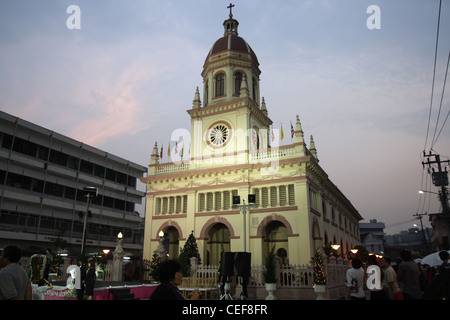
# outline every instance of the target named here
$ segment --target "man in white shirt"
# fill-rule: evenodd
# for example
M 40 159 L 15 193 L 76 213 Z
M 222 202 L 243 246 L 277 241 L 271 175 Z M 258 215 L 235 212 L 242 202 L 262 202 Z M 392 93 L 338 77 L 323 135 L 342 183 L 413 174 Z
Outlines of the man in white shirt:
M 384 290 L 386 291 L 388 300 L 402 300 L 402 295 L 401 290 L 398 284 L 397 279 L 396 273 L 395 271 L 390 264 L 390 259 L 384 256 L 381 260 L 381 265 L 383 268 L 384 273 L 383 286 Z
M 32 300 L 32 290 L 31 283 L 25 271 L 18 263 L 21 257 L 21 249 L 15 246 L 6 246 L 0 256 L 0 278 L 0 300 Z
M 52 284 L 50 284 L 47 280 L 43 279 L 40 279 L 38 283 L 38 288 L 34 289 L 33 292 L 33 300 L 45 300 L 45 299 L 44 295 L 47 290 L 53 288 Z

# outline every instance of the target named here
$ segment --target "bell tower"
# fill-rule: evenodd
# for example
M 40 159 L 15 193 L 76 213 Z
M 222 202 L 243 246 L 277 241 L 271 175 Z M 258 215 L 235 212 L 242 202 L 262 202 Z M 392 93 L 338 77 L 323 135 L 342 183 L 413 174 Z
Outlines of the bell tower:
M 242 164 L 249 162 L 249 153 L 254 152 L 259 149 L 267 148 L 269 126 L 273 123 L 268 116 L 266 104 L 263 97 L 261 103 L 259 83 L 261 73 L 258 60 L 256 55 L 248 43 L 238 35 L 239 22 L 233 18 L 232 9 L 235 6 L 231 4 L 226 8 L 230 9 L 229 18 L 223 22 L 224 35 L 215 42 L 206 57 L 201 75 L 203 79 L 203 106 L 200 97 L 200 91 L 196 91 L 191 109 L 187 111 L 191 117 L 191 168 L 218 165 Z

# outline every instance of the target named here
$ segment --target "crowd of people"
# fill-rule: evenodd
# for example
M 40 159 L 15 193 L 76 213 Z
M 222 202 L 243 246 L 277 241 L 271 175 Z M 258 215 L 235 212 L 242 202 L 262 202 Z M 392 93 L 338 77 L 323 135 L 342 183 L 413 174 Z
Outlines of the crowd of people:
M 37 287 L 33 289 L 30 278 L 24 268 L 19 264 L 22 256 L 21 248 L 12 245 L 4 248 L 0 255 L 0 300 L 44 300 L 44 295 L 46 291 L 52 288 L 52 284 L 48 280 L 49 270 L 52 259 L 47 259 L 48 263 L 44 268 L 44 278 L 39 279 L 37 283 Z M 80 263 L 81 285 L 77 290 L 77 296 L 79 300 L 88 299 L 92 299 L 95 282 L 95 260 L 88 260 L 88 267 L 87 272 L 85 265 Z M 51 250 L 47 250 L 47 256 L 52 255 Z
M 413 261 L 410 250 L 404 249 L 401 253 L 400 258 L 393 266 L 389 257 L 378 258 L 374 255 L 369 256 L 367 262 L 363 263 L 358 257 L 351 260 L 352 266 L 347 270 L 346 277 L 346 294 L 345 299 L 350 300 L 444 300 L 450 299 L 450 272 L 449 255 L 448 251 L 440 251 L 439 256 L 443 263 L 437 266 L 422 265 Z
M 392 265 L 390 260 L 387 256 L 380 259 L 373 255 L 364 263 L 358 257 L 351 260 L 352 265 L 346 272 L 346 300 L 354 300 L 450 300 L 450 271 L 449 254 L 446 250 L 438 253 L 443 263 L 435 267 L 421 265 L 413 261 L 410 251 L 404 249 L 401 254 L 401 260 Z M 19 263 L 21 258 L 21 250 L 16 246 L 7 246 L 0 254 L 0 300 L 43 300 L 45 291 L 52 287 L 48 280 L 44 278 L 39 280 L 37 288 L 33 290 L 29 276 Z M 151 300 L 184 299 L 177 287 L 182 283 L 181 265 L 175 261 L 168 261 L 161 265 L 160 276 L 161 284 L 152 295 Z M 95 281 L 95 261 L 88 261 L 87 271 L 85 265 L 80 264 L 81 284 L 77 289 L 78 299 L 92 298 Z M 190 298 L 195 300 L 200 298 L 200 293 L 195 291 Z M 372 275 L 369 270 L 377 270 L 378 274 L 372 280 Z M 371 285 L 370 281 L 379 282 L 378 285 Z

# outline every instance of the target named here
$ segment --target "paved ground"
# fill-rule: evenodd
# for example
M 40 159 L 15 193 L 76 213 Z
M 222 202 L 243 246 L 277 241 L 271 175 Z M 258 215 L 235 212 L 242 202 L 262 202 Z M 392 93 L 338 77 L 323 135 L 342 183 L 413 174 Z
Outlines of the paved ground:
M 101 287 L 107 287 L 112 286 L 110 287 L 125 286 L 130 286 L 141 285 L 145 282 L 140 282 L 136 281 L 132 282 L 110 281 L 102 281 L 97 280 L 95 283 L 94 287 L 96 288 Z M 52 284 L 54 286 L 61 286 L 65 287 L 67 282 L 63 281 L 53 281 Z

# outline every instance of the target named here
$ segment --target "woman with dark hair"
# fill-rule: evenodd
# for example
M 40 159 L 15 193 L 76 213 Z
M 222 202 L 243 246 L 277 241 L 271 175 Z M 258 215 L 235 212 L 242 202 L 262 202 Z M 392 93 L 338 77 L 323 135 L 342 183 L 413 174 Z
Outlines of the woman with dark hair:
M 351 299 L 352 300 L 365 300 L 364 285 L 365 273 L 362 262 L 359 258 L 352 258 L 352 268 L 348 269 L 346 273 L 346 282 L 345 280 L 346 288 L 346 294 L 345 299 L 347 300 Z
M 178 286 L 182 284 L 183 276 L 181 269 L 181 265 L 177 261 L 173 260 L 168 260 L 161 263 L 160 268 L 160 280 L 161 284 L 157 287 L 151 296 L 149 300 L 186 300 L 182 294 L 178 288 Z M 198 300 L 200 297 L 200 293 L 198 289 L 192 292 L 191 300 Z

